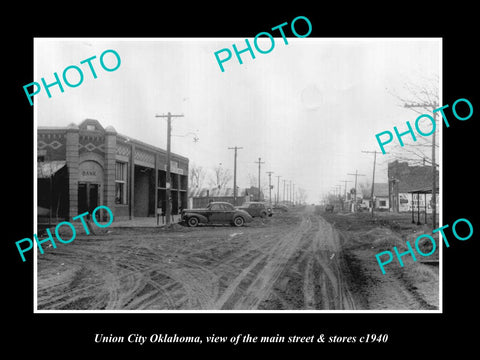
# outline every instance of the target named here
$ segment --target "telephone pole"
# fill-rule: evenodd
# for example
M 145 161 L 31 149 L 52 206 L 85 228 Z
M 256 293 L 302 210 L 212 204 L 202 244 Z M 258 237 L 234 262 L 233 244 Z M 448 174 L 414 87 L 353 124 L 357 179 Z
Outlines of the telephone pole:
M 432 195 L 431 199 L 432 205 L 432 228 L 436 230 L 436 189 L 436 161 L 435 157 L 436 135 L 436 129 L 432 136 Z M 405 103 L 404 106 L 406 108 L 425 108 L 429 109 L 431 108 L 436 127 L 436 112 L 433 111 L 439 108 L 439 103 L 431 103 Z
M 290 194 L 289 199 L 291 203 L 292 201 L 292 180 L 290 180 L 289 193 Z
M 283 195 L 282 199 L 285 203 L 285 193 L 286 183 L 286 179 L 283 179 Z
M 280 177 L 282 177 L 277 175 L 276 178 L 277 176 L 277 193 L 276 204 L 280 203 L 279 202 L 279 185 Z
M 344 192 L 345 202 L 346 200 L 346 183 L 348 182 L 352 182 L 348 180 L 342 180 L 344 181 L 339 181 L 343 183 L 344 183 Z
M 354 197 L 355 195 L 354 202 L 355 206 L 354 209 L 356 209 L 357 193 L 357 177 L 360 176 L 366 176 L 363 174 L 358 174 L 358 170 L 357 169 L 355 174 L 349 173 L 346 175 L 351 175 L 355 176 L 355 192 Z
M 259 160 L 254 163 L 258 163 L 258 197 L 257 201 L 260 201 L 261 199 L 261 183 L 260 179 L 261 171 L 261 164 L 263 164 L 266 162 L 262 162 L 260 157 L 257 159 Z
M 171 211 L 172 207 L 171 190 L 171 134 L 171 118 L 183 117 L 185 115 L 172 115 L 169 111 L 166 115 L 155 115 L 155 117 L 163 118 L 167 118 L 167 154 L 166 185 L 166 226 L 169 227 L 171 222 Z M 156 187 L 159 184 L 155 184 Z
M 294 206 L 295 204 L 295 183 L 293 184 L 292 195 L 292 200 Z
M 233 149 L 234 151 L 234 171 L 233 194 L 233 198 L 234 206 L 238 205 L 237 204 L 237 187 L 236 183 L 237 173 L 237 150 L 239 149 L 244 149 L 241 147 L 234 146 L 236 147 L 230 147 L 227 149 Z
M 270 207 L 272 203 L 271 198 L 271 191 L 272 187 L 271 182 L 271 174 L 275 172 L 272 171 L 268 171 L 267 173 L 269 176 L 269 195 Z
M 373 153 L 374 155 L 373 171 L 372 180 L 371 194 L 372 208 L 371 213 L 372 211 L 372 217 L 374 217 L 374 210 L 375 206 L 374 195 L 374 187 L 375 173 L 376 161 L 376 157 L 377 151 L 362 151 L 362 153 Z
M 347 197 L 346 194 L 347 194 L 346 190 L 346 186 L 347 182 L 352 182 L 348 180 L 342 180 L 344 181 L 339 181 L 343 183 L 344 183 L 344 201 L 342 203 L 342 210 L 344 210 L 344 208 L 343 204 L 347 201 Z

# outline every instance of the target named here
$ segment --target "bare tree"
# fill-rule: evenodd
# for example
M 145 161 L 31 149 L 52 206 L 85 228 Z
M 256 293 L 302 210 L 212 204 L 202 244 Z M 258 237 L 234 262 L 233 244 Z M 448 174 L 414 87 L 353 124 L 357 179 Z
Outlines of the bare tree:
M 249 185 L 252 187 L 258 187 L 258 178 L 256 176 L 249 173 L 248 175 L 249 181 Z
M 217 187 L 219 189 L 225 188 L 228 183 L 232 180 L 232 175 L 228 169 L 225 169 L 219 165 L 213 169 L 214 174 L 210 181 L 211 186 Z
M 433 110 L 439 107 L 439 78 L 437 74 L 430 77 L 421 76 L 416 83 L 404 83 L 402 94 L 400 94 L 396 91 L 389 90 L 390 94 L 398 100 L 398 106 L 407 108 L 419 115 L 427 114 L 433 117 Z M 418 134 L 415 142 L 405 144 L 403 147 L 398 143 L 388 150 L 390 156 L 401 161 L 406 161 L 414 165 L 432 165 L 432 141 L 431 136 L 424 137 Z M 442 120 L 436 122 L 436 132 L 442 125 Z M 409 121 L 413 128 L 416 119 Z M 435 143 L 435 151 L 438 151 L 439 146 Z M 419 126 L 423 126 L 424 122 L 420 122 Z M 425 128 L 423 132 L 429 132 Z
M 206 172 L 204 168 L 195 164 L 191 163 L 189 167 L 189 192 L 190 194 L 198 188 L 201 188 L 205 179 Z
M 371 195 L 371 184 L 367 179 L 366 181 L 358 183 L 358 191 L 360 196 L 365 197 L 365 196 L 370 197 Z
M 307 193 L 305 189 L 300 187 L 297 189 L 296 200 L 297 200 L 299 204 L 304 204 L 306 201 L 307 197 Z

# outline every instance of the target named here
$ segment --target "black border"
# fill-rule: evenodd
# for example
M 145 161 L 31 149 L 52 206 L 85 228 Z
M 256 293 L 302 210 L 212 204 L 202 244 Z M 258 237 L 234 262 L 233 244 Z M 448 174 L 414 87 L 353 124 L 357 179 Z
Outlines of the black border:
M 204 350 L 219 352 L 234 349 L 239 352 L 260 346 L 268 351 L 304 350 L 323 355 L 325 350 L 351 349 L 387 355 L 396 349 L 406 355 L 424 351 L 431 355 L 436 350 L 459 346 L 465 351 L 475 344 L 475 332 L 468 327 L 471 312 L 475 312 L 476 257 L 478 253 L 478 216 L 476 211 L 475 140 L 480 105 L 474 87 L 478 75 L 477 66 L 474 8 L 457 2 L 447 9 L 440 5 L 407 4 L 403 2 L 381 8 L 359 4 L 339 4 L 338 8 L 326 7 L 319 2 L 297 9 L 279 3 L 262 9 L 245 3 L 213 5 L 202 4 L 198 9 L 184 2 L 179 10 L 168 8 L 161 4 L 142 4 L 122 9 L 123 4 L 109 4 L 107 10 L 94 6 L 51 8 L 38 5 L 16 12 L 10 28 L 6 29 L 8 54 L 2 59 L 8 62 L 3 70 L 7 75 L 6 100 L 7 116 L 4 120 L 4 136 L 8 138 L 4 155 L 4 190 L 7 194 L 6 235 L 2 244 L 7 267 L 4 272 L 7 283 L 4 311 L 8 317 L 5 343 L 13 350 L 24 350 L 26 346 L 49 356 L 67 354 L 130 353 L 142 354 L 149 350 L 164 357 L 165 351 Z M 453 120 L 450 128 L 443 131 L 443 190 L 444 224 L 452 224 L 457 218 L 468 218 L 475 228 L 474 237 L 464 242 L 454 240 L 444 252 L 443 290 L 444 294 L 444 314 L 108 314 L 33 314 L 33 263 L 30 255 L 25 263 L 21 263 L 14 241 L 33 235 L 33 190 L 32 186 L 33 152 L 33 111 L 26 100 L 22 86 L 33 81 L 33 37 L 230 37 L 249 38 L 300 15 L 308 17 L 314 27 L 310 37 L 443 37 L 443 104 L 451 104 L 458 98 L 468 98 L 474 106 L 474 117 L 464 122 Z M 293 345 L 289 344 L 221 345 L 152 344 L 143 346 L 124 344 L 94 344 L 93 337 L 98 332 L 118 335 L 164 333 L 197 336 L 215 334 L 225 336 L 249 333 L 253 335 L 304 335 L 317 334 L 357 336 L 367 333 L 389 333 L 388 344 L 331 344 Z

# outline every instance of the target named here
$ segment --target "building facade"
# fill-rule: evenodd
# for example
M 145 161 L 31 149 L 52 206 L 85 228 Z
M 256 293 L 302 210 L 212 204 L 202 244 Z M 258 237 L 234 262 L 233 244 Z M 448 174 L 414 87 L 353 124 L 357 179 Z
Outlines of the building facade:
M 389 187 L 388 183 L 374 183 L 374 193 L 375 209 L 380 210 L 389 210 L 390 206 L 389 205 Z M 371 190 L 365 189 L 363 192 L 363 197 L 362 202 L 364 206 L 370 209 L 372 208 Z
M 104 128 L 97 120 L 87 119 L 78 125 L 72 124 L 66 127 L 39 127 L 37 134 L 37 181 L 38 207 L 48 209 L 59 218 L 70 219 L 86 211 L 90 212 L 100 205 L 108 206 L 113 212 L 115 219 L 121 220 L 153 216 L 159 211 L 165 213 L 167 185 L 166 180 L 167 154 L 165 150 L 153 146 L 120 134 L 111 125 Z M 172 213 L 176 213 L 187 206 L 188 176 L 188 158 L 172 153 L 170 158 L 171 162 L 171 183 Z
M 415 210 L 419 205 L 423 210 L 426 200 L 427 210 L 427 214 L 432 212 L 431 194 L 433 175 L 431 166 L 411 166 L 406 162 L 399 162 L 398 160 L 388 164 L 388 169 L 390 210 L 396 212 L 404 212 L 411 211 L 413 206 Z M 430 189 L 430 193 L 424 196 L 412 199 L 411 192 L 420 189 Z M 436 169 L 436 188 L 438 194 L 439 184 L 439 173 Z M 436 205 L 438 210 L 439 198 L 437 194 L 436 199 Z

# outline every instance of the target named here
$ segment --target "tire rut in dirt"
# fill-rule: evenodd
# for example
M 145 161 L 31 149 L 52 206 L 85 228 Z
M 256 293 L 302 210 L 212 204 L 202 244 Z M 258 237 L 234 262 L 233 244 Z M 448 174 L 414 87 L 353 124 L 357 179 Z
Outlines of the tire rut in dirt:
M 303 217 L 301 223 L 293 230 L 279 238 L 275 244 L 265 252 L 263 257 L 259 258 L 255 261 L 236 278 L 233 283 L 225 292 L 223 296 L 216 304 L 222 309 L 257 309 L 259 306 L 270 294 L 274 285 L 281 275 L 303 236 L 303 234 L 309 230 L 311 223 L 309 218 Z

